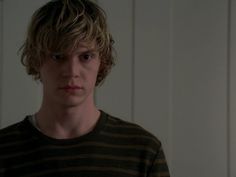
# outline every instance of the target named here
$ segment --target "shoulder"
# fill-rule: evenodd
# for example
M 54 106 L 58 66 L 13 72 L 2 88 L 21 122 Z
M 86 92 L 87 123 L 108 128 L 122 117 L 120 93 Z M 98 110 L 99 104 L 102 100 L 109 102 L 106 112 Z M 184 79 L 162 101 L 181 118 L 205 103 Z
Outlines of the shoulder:
M 135 135 L 142 135 L 154 138 L 155 139 L 157 139 L 154 135 L 147 130 L 145 129 L 141 126 L 135 123 L 123 120 L 123 119 L 112 116 L 108 114 L 107 115 L 107 126 L 113 127 L 115 130 L 120 131 L 125 131 Z
M 8 126 L 1 129 L 0 130 L 0 146 L 11 142 L 18 141 L 21 137 L 22 139 L 22 134 L 23 136 L 26 129 L 27 122 L 27 118 L 25 118 L 25 119 L 21 121 Z
M 131 142 L 137 143 L 141 145 L 147 146 L 152 148 L 156 150 L 155 151 L 161 148 L 161 141 L 154 135 L 148 131 L 138 124 L 123 120 L 123 119 L 112 116 L 108 114 L 107 115 L 107 122 L 105 128 L 106 133 L 109 133 L 111 136 L 116 137 L 114 136 L 122 138 L 127 139 Z
M 0 137 L 1 137 L 8 134 L 15 133 L 16 133 L 21 125 L 22 122 L 18 122 L 18 123 L 13 124 L 6 127 L 0 129 Z

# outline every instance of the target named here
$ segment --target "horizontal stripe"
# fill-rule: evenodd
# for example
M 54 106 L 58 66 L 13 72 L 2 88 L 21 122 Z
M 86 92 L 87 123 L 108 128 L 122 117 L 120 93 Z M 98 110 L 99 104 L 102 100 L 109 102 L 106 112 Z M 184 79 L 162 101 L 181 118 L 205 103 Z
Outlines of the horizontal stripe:
M 152 153 L 157 153 L 152 149 L 154 148 L 143 146 L 145 145 L 115 145 L 106 143 L 94 142 L 87 142 L 85 143 L 76 145 L 72 145 L 64 147 L 62 146 L 45 146 L 39 147 L 36 149 L 31 150 L 23 152 L 15 152 L 17 153 L 12 152 L 12 154 L 2 154 L 1 157 L 3 158 L 7 158 L 19 156 L 33 153 L 50 148 L 61 149 L 65 149 L 63 150 L 69 149 L 73 147 L 82 147 L 91 146 L 95 148 L 98 147 L 103 147 L 117 149 L 123 149 L 130 150 L 134 149 L 139 150 L 144 150 L 148 151 Z
M 169 172 L 165 171 L 166 172 L 160 172 L 152 173 L 152 176 L 155 177 L 170 177 L 170 176 Z
M 150 165 L 150 161 L 146 159 L 142 159 L 135 157 L 124 157 L 111 155 L 93 154 L 80 154 L 82 155 L 68 156 L 54 157 L 42 159 L 43 160 L 35 160 L 27 163 L 23 162 L 20 164 L 16 165 L 11 169 L 15 169 L 24 167 L 32 165 L 38 165 L 41 163 L 43 163 L 53 161 L 63 161 L 67 160 L 84 159 L 94 159 L 95 162 L 97 159 L 108 160 L 119 161 L 131 163 L 137 163 L 141 164 Z
M 15 140 L 14 142 L 10 141 L 6 143 L 2 144 L 0 144 L 0 151 L 1 149 L 2 148 L 10 148 L 11 147 L 20 146 L 25 144 L 34 143 L 32 142 L 36 140 L 34 139 L 30 139 L 26 140 Z
M 8 131 L 4 132 L 1 132 L 0 137 L 0 139 L 7 137 L 12 137 L 10 136 L 15 137 L 17 135 L 21 135 L 19 131 L 16 129 L 13 130 L 15 131 L 6 132 Z
M 110 133 L 105 131 L 101 131 L 100 134 L 106 136 L 108 136 L 112 138 L 117 138 L 115 137 L 122 138 L 129 138 L 127 139 L 133 138 L 137 138 L 142 139 L 140 138 L 147 139 L 157 142 L 156 141 L 156 139 L 154 137 L 145 135 L 137 135 L 133 134 L 135 135 L 130 134 L 132 135 L 128 134 L 113 133 Z
M 106 126 L 114 128 L 115 127 L 125 129 L 134 129 L 138 130 L 143 129 L 135 124 L 125 124 L 121 122 L 117 121 L 113 121 L 115 122 L 107 122 Z
M 117 174 L 122 173 L 126 175 L 137 176 L 141 176 L 141 174 L 139 172 L 131 170 L 125 170 L 121 168 L 104 167 L 73 167 L 69 167 L 71 168 L 57 169 L 57 173 L 60 172 L 77 172 L 79 173 L 81 171 L 89 171 L 87 172 L 95 171 L 99 173 L 100 172 L 104 172 L 119 173 Z M 34 173 L 26 175 L 21 176 L 24 177 L 28 177 L 37 176 L 37 177 L 45 175 L 49 175 L 54 173 L 54 170 L 50 171 L 50 170 L 41 172 L 37 173 Z

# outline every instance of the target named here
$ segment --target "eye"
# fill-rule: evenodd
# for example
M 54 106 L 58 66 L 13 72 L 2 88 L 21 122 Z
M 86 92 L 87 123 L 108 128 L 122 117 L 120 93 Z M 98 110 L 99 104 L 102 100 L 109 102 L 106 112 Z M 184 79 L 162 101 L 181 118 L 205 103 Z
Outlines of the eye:
M 52 57 L 50 58 L 57 62 L 63 61 L 65 58 L 65 56 L 63 54 L 59 53 L 52 53 L 50 57 Z
M 81 54 L 79 57 L 82 62 L 88 62 L 95 57 L 95 54 L 91 53 L 83 53 L 85 54 Z

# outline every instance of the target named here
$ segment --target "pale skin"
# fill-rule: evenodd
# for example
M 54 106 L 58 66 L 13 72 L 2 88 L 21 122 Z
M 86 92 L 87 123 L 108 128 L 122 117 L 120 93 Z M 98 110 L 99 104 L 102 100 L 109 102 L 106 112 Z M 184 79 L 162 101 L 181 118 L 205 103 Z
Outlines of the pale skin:
M 74 50 L 65 54 L 59 54 L 53 53 L 49 56 L 47 58 L 40 68 L 40 76 L 43 87 L 43 98 L 41 106 L 39 110 L 36 114 L 36 121 L 38 126 L 43 133 L 48 136 L 57 139 L 66 139 L 78 137 L 88 133 L 94 128 L 100 116 L 100 112 L 95 105 L 94 100 L 94 92 L 96 80 L 100 65 L 99 53 L 96 49 L 96 42 L 91 43 L 81 42 L 76 50 Z

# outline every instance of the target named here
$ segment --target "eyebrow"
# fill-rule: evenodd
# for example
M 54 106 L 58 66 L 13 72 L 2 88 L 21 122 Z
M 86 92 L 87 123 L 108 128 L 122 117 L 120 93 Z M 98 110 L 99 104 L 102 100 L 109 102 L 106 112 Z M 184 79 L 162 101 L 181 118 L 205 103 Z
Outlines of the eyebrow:
M 90 52 L 95 53 L 93 52 L 98 52 L 98 50 L 94 48 L 88 48 L 86 47 L 81 49 L 80 46 L 79 48 L 74 50 L 75 53 L 83 53 Z
M 96 52 L 96 45 L 91 45 L 84 43 L 85 44 L 81 43 L 83 44 L 79 43 L 77 47 L 77 49 L 81 48 L 85 48 L 91 50 L 95 50 Z
M 53 52 L 52 50 L 49 54 L 54 55 L 66 55 L 72 52 L 73 53 L 79 54 L 80 53 L 87 53 L 91 52 L 92 53 L 97 53 L 95 52 L 99 53 L 98 48 L 97 50 L 96 46 L 87 45 L 79 44 L 77 47 L 70 51 L 57 51 Z

